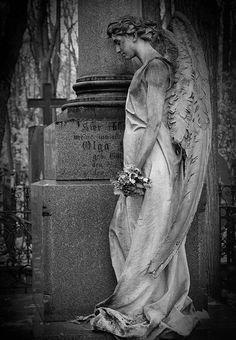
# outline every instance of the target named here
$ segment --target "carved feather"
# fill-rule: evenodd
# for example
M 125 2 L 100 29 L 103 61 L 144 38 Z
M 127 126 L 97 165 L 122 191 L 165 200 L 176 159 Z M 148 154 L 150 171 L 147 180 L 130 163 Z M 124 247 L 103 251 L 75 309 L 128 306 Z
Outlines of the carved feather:
M 178 207 L 176 207 L 176 211 L 178 211 L 166 237 L 162 243 L 158 245 L 156 255 L 152 260 L 148 270 L 155 278 L 159 274 L 178 250 L 190 227 L 197 209 L 204 181 L 211 142 L 211 114 L 210 91 L 208 75 L 208 70 L 201 44 L 192 26 L 188 20 L 183 14 L 176 12 L 171 21 L 169 30 L 163 31 L 167 42 L 166 55 L 167 59 L 173 60 L 172 50 L 175 50 L 175 75 L 173 85 L 167 94 L 168 106 L 168 125 L 173 143 L 179 145 L 186 155 L 185 164 L 185 174 L 179 195 Z M 173 44 L 175 44 L 175 49 L 173 49 Z M 167 48 L 171 45 L 171 49 Z

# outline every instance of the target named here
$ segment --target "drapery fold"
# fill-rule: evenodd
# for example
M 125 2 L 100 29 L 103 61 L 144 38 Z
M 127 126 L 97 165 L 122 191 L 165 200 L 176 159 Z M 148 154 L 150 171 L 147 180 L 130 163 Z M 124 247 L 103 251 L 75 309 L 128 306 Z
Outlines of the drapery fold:
M 196 312 L 188 295 L 190 280 L 185 250 L 186 230 L 185 226 L 186 220 L 185 214 L 183 220 L 183 232 L 180 238 L 175 226 L 176 220 L 181 228 L 181 215 L 184 187 L 186 179 L 183 172 L 183 160 L 181 154 L 176 154 L 166 123 L 167 119 L 164 110 L 159 129 L 157 139 L 150 154 L 147 155 L 145 164 L 142 170 L 145 176 L 151 178 L 151 188 L 147 189 L 144 196 L 132 197 L 126 197 L 120 194 L 109 231 L 111 258 L 118 282 L 113 294 L 96 306 L 95 316 L 91 321 L 92 329 L 107 331 L 119 337 L 127 338 L 134 337 L 141 339 L 153 340 L 160 336 L 170 336 L 177 333 L 184 336 L 189 335 L 199 320 L 208 316 L 206 312 Z M 147 114 L 146 99 L 148 81 L 146 72 L 150 64 L 157 61 L 151 60 L 135 73 L 129 89 L 126 105 L 126 126 L 124 136 L 124 167 L 134 165 L 148 118 Z M 163 258 L 162 249 L 163 245 L 171 256 Z M 160 61 L 161 67 L 166 67 L 161 59 Z M 172 238 L 175 232 L 178 237 Z

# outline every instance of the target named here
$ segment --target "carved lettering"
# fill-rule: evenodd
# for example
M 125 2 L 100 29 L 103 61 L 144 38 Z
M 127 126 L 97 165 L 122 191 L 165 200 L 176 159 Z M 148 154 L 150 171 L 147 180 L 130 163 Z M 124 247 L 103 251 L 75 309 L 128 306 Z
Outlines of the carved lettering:
M 99 121 L 87 120 L 82 120 L 77 123 L 76 127 L 73 131 L 72 139 L 73 141 L 73 148 L 78 156 L 78 169 L 83 177 L 108 178 L 110 177 L 122 168 L 123 158 L 123 142 L 122 144 L 123 139 L 124 123 L 119 121 L 107 121 L 103 120 Z

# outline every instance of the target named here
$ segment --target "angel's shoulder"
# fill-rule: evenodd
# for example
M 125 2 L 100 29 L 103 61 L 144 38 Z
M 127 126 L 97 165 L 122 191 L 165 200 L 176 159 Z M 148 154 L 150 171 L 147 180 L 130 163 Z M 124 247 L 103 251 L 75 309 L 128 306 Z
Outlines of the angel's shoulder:
M 151 70 L 156 71 L 164 69 L 164 70 L 169 69 L 170 66 L 171 68 L 170 62 L 169 64 L 168 60 L 163 57 L 155 57 L 151 59 L 147 62 L 145 69 L 147 71 Z
M 165 80 L 169 79 L 170 75 L 172 72 L 171 66 L 169 62 L 164 58 L 159 57 L 155 57 L 148 62 L 144 69 L 144 77 L 147 82 L 160 79 Z

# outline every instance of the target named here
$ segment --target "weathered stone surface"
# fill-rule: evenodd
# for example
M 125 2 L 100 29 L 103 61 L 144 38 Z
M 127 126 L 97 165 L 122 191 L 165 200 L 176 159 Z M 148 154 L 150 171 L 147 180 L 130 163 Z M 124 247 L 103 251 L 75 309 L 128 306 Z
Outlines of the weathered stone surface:
M 44 127 L 45 126 L 42 125 L 38 126 L 33 126 L 29 127 L 28 133 L 28 137 L 29 143 L 28 141 L 29 157 L 29 179 L 30 183 L 36 182 L 43 178 L 44 178 L 44 141 L 43 143 L 44 137 Z
M 86 315 L 91 313 L 96 303 L 107 297 L 112 293 L 115 286 L 115 280 L 110 258 L 108 236 L 108 229 L 116 203 L 116 198 L 113 194 L 111 186 L 108 182 L 76 182 L 72 183 L 51 181 L 41 181 L 32 185 L 33 236 L 33 287 L 37 305 L 44 320 L 67 320 L 77 315 Z M 201 272 L 204 259 L 203 249 L 199 246 L 203 237 L 204 221 L 199 221 L 203 213 L 199 213 L 187 238 L 187 254 L 189 263 L 191 279 L 191 288 L 190 295 L 197 308 L 206 308 L 206 277 Z M 197 227 L 202 224 L 202 228 Z
M 45 178 L 49 179 L 66 180 L 91 179 L 111 179 L 123 166 L 123 141 L 124 121 L 121 117 L 106 119 L 108 118 L 82 118 L 58 122 L 53 124 L 45 129 Z M 111 111 L 111 108 L 104 108 L 103 111 Z
M 131 0 L 127 1 L 119 0 L 78 0 L 78 10 L 79 14 L 78 27 L 79 32 L 83 32 L 80 38 L 80 47 L 79 51 L 80 63 L 78 71 L 79 76 L 101 74 L 126 74 L 132 72 L 132 63 L 129 61 L 125 61 L 116 53 L 111 39 L 107 39 L 107 35 L 106 30 L 109 23 L 120 17 L 128 14 L 140 17 L 142 14 L 142 2 L 139 0 Z
M 110 259 L 108 236 L 108 229 L 116 203 L 116 197 L 109 182 L 72 182 L 41 181 L 32 185 L 32 190 L 33 256 L 33 288 L 37 304 L 44 320 L 67 320 L 79 315 L 86 315 L 92 313 L 95 305 L 112 293 L 115 286 L 115 279 Z

